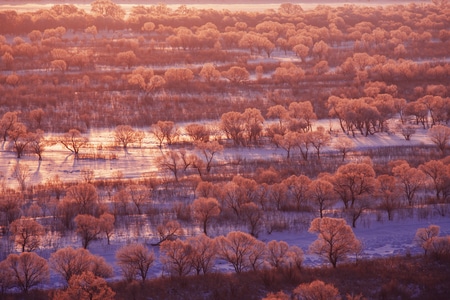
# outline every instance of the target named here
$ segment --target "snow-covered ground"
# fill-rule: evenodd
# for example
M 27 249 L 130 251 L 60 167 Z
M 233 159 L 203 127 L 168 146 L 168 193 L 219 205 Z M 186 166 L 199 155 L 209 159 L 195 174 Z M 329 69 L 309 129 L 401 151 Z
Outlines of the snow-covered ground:
M 414 235 L 418 228 L 425 228 L 432 224 L 439 225 L 441 229 L 440 236 L 450 235 L 450 216 L 443 217 L 431 214 L 427 217 L 412 216 L 406 211 L 400 211 L 395 213 L 394 221 L 388 221 L 385 215 L 379 218 L 373 214 L 365 215 L 354 230 L 355 235 L 363 243 L 363 251 L 358 258 L 372 258 L 410 254 L 415 255 L 424 253 L 422 249 L 414 243 Z M 122 246 L 129 243 L 144 243 L 154 251 L 157 259 L 149 272 L 149 278 L 161 277 L 162 267 L 159 261 L 159 248 L 149 245 L 157 241 L 156 237 L 148 233 L 141 232 L 140 237 L 127 235 L 120 231 L 112 238 L 111 245 L 107 245 L 106 239 L 95 241 L 88 248 L 91 253 L 101 256 L 114 268 L 114 276 L 108 280 L 114 281 L 122 279 L 120 271 L 115 262 L 115 252 Z M 284 241 L 291 245 L 297 245 L 305 252 L 304 266 L 309 267 L 319 266 L 327 262 L 315 255 L 308 253 L 308 247 L 317 238 L 316 234 L 309 233 L 306 227 L 302 229 L 269 233 L 265 232 L 259 236 L 260 241 L 268 242 L 272 240 Z M 73 247 L 81 247 L 81 241 L 74 235 L 62 238 L 59 248 L 69 245 Z M 234 272 L 231 265 L 223 261 L 217 260 L 214 269 L 221 272 Z M 44 288 L 62 287 L 63 281 L 55 274 L 51 274 L 51 280 Z M 50 255 L 50 250 L 39 250 L 39 254 L 48 259 Z M 355 257 L 349 260 L 354 261 Z
M 81 181 L 81 170 L 86 169 L 93 170 L 96 179 L 110 178 L 119 171 L 123 174 L 124 178 L 134 178 L 145 177 L 158 172 L 156 158 L 162 154 L 156 141 L 149 132 L 148 128 L 141 128 L 147 134 L 141 146 L 135 145 L 125 151 L 119 147 L 114 147 L 113 129 L 92 129 L 85 136 L 89 138 L 90 147 L 81 149 L 80 153 L 85 154 L 107 156 L 114 156 L 116 159 L 91 159 L 75 160 L 73 154 L 59 144 L 47 147 L 43 155 L 43 159 L 40 163 L 35 155 L 27 155 L 17 160 L 15 153 L 7 149 L 7 143 L 0 144 L 0 178 L 4 176 L 4 184 L 9 187 L 15 188 L 19 185 L 12 175 L 11 169 L 17 163 L 24 164 L 29 167 L 30 176 L 27 182 L 34 185 L 41 183 L 57 175 L 64 181 Z M 406 141 L 400 134 L 379 133 L 366 137 L 359 134 L 351 138 L 355 144 L 355 149 L 415 145 L 433 145 L 427 135 L 427 130 L 419 130 L 412 136 L 410 141 Z M 230 162 L 238 157 L 253 160 L 276 158 L 282 158 L 286 156 L 286 151 L 271 145 L 260 148 L 226 148 L 223 152 L 216 155 L 214 161 L 219 162 Z M 336 133 L 332 135 L 332 140 L 343 134 L 340 130 L 338 120 L 323 119 L 313 123 L 315 127 L 322 126 Z M 332 151 L 332 147 L 325 147 L 322 152 Z M 52 135 L 46 135 L 47 140 L 55 137 Z M 184 124 L 178 124 L 182 130 Z
M 118 158 L 111 160 L 75 160 L 72 154 L 58 145 L 53 145 L 44 152 L 43 161 L 39 163 L 36 156 L 27 156 L 17 161 L 13 152 L 4 150 L 0 151 L 0 172 L 6 175 L 5 184 L 14 188 L 18 184 L 11 176 L 10 168 L 17 162 L 29 165 L 31 176 L 28 184 L 38 184 L 58 174 L 63 181 L 75 181 L 81 179 L 81 170 L 85 168 L 93 170 L 97 179 L 111 177 L 117 171 L 123 172 L 125 178 L 136 178 L 158 172 L 154 159 L 161 153 L 156 142 L 145 128 L 147 135 L 141 147 L 132 147 L 126 152 L 122 149 L 113 147 L 113 129 L 93 129 L 87 134 L 93 147 L 88 150 L 83 150 L 82 153 L 114 154 Z M 361 257 L 371 258 L 393 255 L 418 254 L 422 251 L 413 241 L 416 230 L 434 224 L 441 226 L 441 235 L 450 235 L 450 216 L 441 217 L 430 208 L 426 217 L 417 215 L 410 216 L 408 210 L 396 211 L 393 221 L 388 221 L 384 212 L 364 214 L 353 231 L 362 242 L 364 249 Z M 115 252 L 125 244 L 138 242 L 148 244 L 159 257 L 158 248 L 149 245 L 157 240 L 150 228 L 145 228 L 134 234 L 123 229 L 116 232 L 112 239 L 111 245 L 107 245 L 105 238 L 94 242 L 88 247 L 92 253 L 103 257 L 114 267 L 115 275 L 109 280 L 118 280 L 122 277 L 115 263 Z M 315 266 L 324 263 L 322 259 L 308 253 L 308 247 L 318 236 L 307 232 L 309 220 L 297 220 L 303 225 L 291 230 L 267 232 L 262 232 L 259 239 L 265 242 L 272 240 L 282 240 L 291 245 L 297 245 L 305 251 L 305 266 Z M 413 145 L 432 145 L 425 130 L 419 130 L 412 137 L 410 141 L 406 141 L 401 135 L 380 133 L 367 137 L 357 134 L 353 139 L 357 148 L 370 148 L 388 146 Z M 218 161 L 229 161 L 238 157 L 250 160 L 263 158 L 265 159 L 285 157 L 286 151 L 267 146 L 263 148 L 228 148 L 217 157 Z M 51 239 L 51 232 L 47 242 L 57 241 L 56 249 L 70 245 L 81 248 L 81 242 L 75 234 L 57 239 Z M 314 126 L 323 126 L 334 131 L 333 139 L 340 135 L 337 120 L 318 120 Z M 151 277 L 161 276 L 162 268 L 157 259 L 151 270 Z M 216 270 L 233 272 L 230 265 L 220 260 L 216 265 Z M 63 281 L 53 273 L 51 281 L 46 287 L 60 287 Z M 42 249 L 37 252 L 47 259 L 55 249 L 55 244 L 51 247 Z M 218 226 L 210 231 L 213 236 L 226 234 L 225 229 Z M 194 234 L 197 229 L 189 228 L 188 235 Z

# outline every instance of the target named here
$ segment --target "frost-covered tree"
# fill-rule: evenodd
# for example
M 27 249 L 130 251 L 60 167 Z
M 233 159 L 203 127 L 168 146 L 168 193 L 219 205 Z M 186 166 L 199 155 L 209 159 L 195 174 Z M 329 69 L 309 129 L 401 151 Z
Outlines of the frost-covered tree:
M 111 277 L 113 274 L 113 269 L 102 257 L 91 254 L 88 250 L 81 248 L 75 249 L 71 247 L 67 247 L 58 250 L 50 256 L 49 262 L 50 268 L 54 271 L 68 283 L 72 276 L 82 274 L 83 272 L 90 271 L 95 275 L 105 278 Z
M 294 289 L 293 293 L 294 299 L 321 300 L 325 299 L 330 300 L 337 300 L 341 299 L 338 289 L 331 284 L 326 284 L 322 281 L 316 279 L 314 282 L 301 284 Z
M 413 206 L 416 194 L 419 190 L 423 188 L 426 179 L 426 175 L 420 170 L 416 168 L 412 167 L 405 161 L 396 166 L 392 170 L 392 172 L 395 177 L 398 184 L 402 187 L 403 193 L 407 201 L 409 206 Z
M 169 220 L 171 221 L 164 222 L 164 223 L 157 226 L 157 231 L 159 238 L 159 242 L 154 245 L 158 245 L 165 241 L 169 240 L 174 240 L 178 238 L 180 236 L 184 234 L 184 231 L 179 222 L 178 222 L 174 220 Z
M 376 195 L 380 197 L 380 202 L 379 207 L 387 212 L 389 221 L 393 220 L 393 214 L 394 210 L 400 207 L 400 201 L 401 189 L 396 183 L 395 177 L 388 175 L 384 174 L 377 177 L 377 184 Z
M 179 131 L 178 129 L 172 121 L 158 121 L 157 123 L 152 125 L 150 132 L 157 140 L 159 144 L 160 149 L 165 140 L 168 145 L 174 144 L 173 143 L 175 142 L 179 135 Z
M 192 267 L 195 271 L 197 275 L 201 274 L 201 273 L 205 274 L 210 273 L 214 265 L 215 260 L 217 256 L 217 251 L 216 240 L 212 239 L 207 236 L 202 234 L 198 236 L 189 238 L 187 241 L 191 247 L 191 253 L 190 258 Z
M 111 300 L 115 299 L 115 293 L 103 278 L 97 276 L 90 271 L 86 271 L 78 275 L 74 275 L 69 281 L 67 289 L 57 291 L 54 298 L 62 300 L 78 300 L 82 299 L 97 300 Z
M 125 15 L 125 10 L 120 6 L 116 4 L 110 0 L 96 0 L 91 3 L 91 12 L 95 15 L 97 15 L 105 17 L 111 17 L 115 19 L 123 19 Z
M 322 179 L 317 179 L 312 181 L 309 185 L 308 190 L 308 195 L 312 201 L 313 204 L 318 207 L 319 211 L 320 218 L 323 218 L 323 214 L 324 210 L 330 207 L 333 202 L 334 198 L 333 189 L 333 185 L 327 181 Z
M 340 136 L 332 143 L 332 147 L 337 150 L 342 154 L 342 161 L 345 161 L 345 159 L 349 151 L 355 147 L 355 143 L 349 138 L 346 136 Z
M 100 217 L 100 229 L 105 235 L 106 236 L 108 245 L 110 244 L 110 240 L 112 235 L 113 235 L 114 230 L 115 216 L 109 213 L 103 213 Z
M 414 239 L 415 243 L 419 245 L 424 251 L 424 253 L 426 256 L 428 252 L 432 246 L 433 239 L 437 237 L 439 237 L 438 236 L 440 232 L 440 226 L 436 225 L 429 225 L 429 226 L 425 228 L 421 228 L 417 229 Z
M 127 125 L 120 125 L 115 128 L 114 133 L 114 138 L 117 144 L 121 145 L 124 149 L 127 149 L 128 145 L 137 141 L 137 131 L 132 128 L 131 126 Z
M 76 230 L 77 234 L 81 237 L 82 243 L 83 248 L 86 249 L 92 241 L 96 240 L 101 232 L 101 221 L 97 218 L 90 215 L 85 215 L 81 214 L 76 216 L 74 220 L 76 225 Z
M 9 135 L 9 132 L 14 126 L 18 121 L 18 117 L 19 113 L 18 111 L 13 111 L 15 112 L 6 112 L 2 117 L 0 120 L 0 132 L 4 141 L 6 141 Z
M 115 257 L 118 264 L 125 278 L 130 281 L 136 278 L 140 278 L 143 282 L 146 280 L 148 272 L 153 263 L 155 259 L 154 252 L 149 250 L 145 245 L 141 244 L 131 244 L 121 247 L 116 253 Z
M 1 268 L 8 273 L 10 277 L 9 279 L 12 286 L 17 286 L 22 292 L 27 293 L 33 287 L 48 281 L 50 275 L 48 265 L 46 260 L 35 253 L 24 252 L 19 255 L 17 254 L 10 254 L 0 265 Z
M 97 206 L 98 194 L 95 186 L 89 183 L 81 183 L 68 188 L 64 201 L 73 202 L 77 210 L 76 212 L 80 214 L 94 214 Z
M 10 225 L 10 230 L 13 235 L 15 243 L 21 247 L 22 252 L 30 252 L 35 250 L 39 248 L 41 244 L 41 239 L 44 234 L 44 230 L 43 226 L 34 220 L 30 218 L 23 218 L 23 217 L 14 221 Z
M 214 198 L 207 198 L 201 197 L 193 201 L 191 208 L 192 213 L 194 218 L 202 224 L 203 232 L 207 236 L 207 225 L 211 222 L 213 218 L 217 217 L 220 213 L 220 206 L 218 201 Z
M 209 174 L 211 170 L 213 162 L 214 156 L 218 153 L 223 151 L 224 147 L 221 145 L 216 141 L 210 141 L 206 142 L 196 142 L 195 145 L 198 150 L 202 153 L 205 160 L 206 172 Z
M 237 231 L 226 234 L 228 235 L 219 237 L 217 241 L 218 253 L 219 257 L 225 260 L 230 263 L 233 267 L 236 273 L 240 273 L 252 269 L 251 258 L 253 254 L 254 248 L 258 240 L 249 234 Z
M 250 234 L 255 237 L 259 237 L 258 236 L 264 224 L 264 211 L 256 204 L 252 202 L 248 202 L 243 204 L 240 209 L 239 217 L 247 224 Z
M 168 240 L 161 243 L 160 248 L 160 254 L 161 252 L 160 260 L 163 265 L 165 270 L 170 274 L 178 276 L 185 276 L 189 274 L 192 268 L 191 259 L 192 247 L 187 241 L 183 241 L 178 239 L 173 241 Z
M 70 129 L 68 132 L 57 138 L 57 141 L 63 145 L 66 149 L 70 151 L 74 154 L 76 159 L 78 158 L 78 155 L 81 149 L 85 146 L 86 146 L 89 141 L 87 137 L 82 136 L 81 132 L 79 130 L 75 129 Z
M 318 239 L 311 244 L 309 248 L 310 252 L 323 257 L 329 261 L 335 269 L 337 265 L 337 262 L 346 259 L 348 255 L 358 253 L 361 248 L 361 243 L 355 236 L 351 228 L 344 219 L 340 219 L 324 217 L 325 218 L 317 218 L 312 221 L 309 230 L 309 232 L 318 234 Z
M 441 152 L 443 157 L 445 154 L 445 152 L 447 148 L 450 141 L 450 128 L 444 125 L 436 125 L 429 129 L 428 134 L 428 135 L 430 139 L 438 148 Z

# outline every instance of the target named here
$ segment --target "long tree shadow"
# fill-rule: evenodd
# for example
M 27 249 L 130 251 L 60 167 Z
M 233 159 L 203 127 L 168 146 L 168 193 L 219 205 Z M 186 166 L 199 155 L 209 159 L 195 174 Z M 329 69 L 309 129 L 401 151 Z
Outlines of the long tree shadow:
M 41 171 L 41 165 L 42 161 L 40 160 L 38 160 L 38 164 L 36 170 L 34 171 L 32 175 L 32 179 L 37 182 L 39 182 L 42 177 L 42 175 L 40 171 Z

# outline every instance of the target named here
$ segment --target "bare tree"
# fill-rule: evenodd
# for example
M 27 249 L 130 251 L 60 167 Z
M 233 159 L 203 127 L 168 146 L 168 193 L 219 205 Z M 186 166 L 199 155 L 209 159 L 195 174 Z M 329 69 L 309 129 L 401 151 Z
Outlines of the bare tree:
M 432 238 L 431 243 L 429 251 L 430 255 L 439 260 L 441 260 L 450 256 L 450 236 L 449 235 L 445 236 Z
M 254 243 L 251 248 L 251 250 L 248 257 L 249 265 L 251 268 L 251 270 L 255 271 L 259 270 L 263 267 L 265 263 L 266 253 L 266 244 L 263 242 L 256 239 L 255 239 Z
M 161 243 L 160 250 L 161 256 L 160 260 L 164 267 L 166 271 L 173 275 L 180 276 L 185 276 L 189 274 L 192 268 L 191 260 L 190 258 L 192 250 L 191 246 L 188 242 L 179 240 L 175 240 L 173 241 L 165 241 Z
M 171 220 L 157 226 L 157 230 L 159 238 L 159 242 L 153 245 L 158 245 L 167 240 L 174 240 L 178 238 L 180 236 L 184 234 L 184 232 L 181 226 L 177 221 Z
M 257 239 L 250 235 L 242 232 L 235 232 L 237 231 L 228 233 L 226 237 L 224 236 L 219 237 L 217 241 L 218 249 L 218 253 L 219 257 L 230 263 L 233 267 L 236 273 L 240 273 L 247 270 L 251 270 L 250 257 L 254 246 L 257 241 Z
M 271 118 L 275 118 L 278 119 L 278 126 L 277 126 L 280 132 L 284 132 L 285 126 L 284 122 L 288 120 L 288 112 L 284 106 L 280 105 L 276 105 L 268 108 L 267 117 Z
M 222 114 L 221 119 L 221 128 L 226 134 L 227 138 L 232 139 L 235 145 L 239 145 L 244 144 L 245 140 L 244 139 L 244 121 L 241 113 L 232 111 Z
M 15 254 L 10 254 L 2 264 L 9 270 L 12 277 L 12 284 L 17 287 L 25 293 L 27 293 L 31 288 L 40 284 L 48 281 L 50 275 L 48 265 L 46 260 L 35 253 L 24 252 L 19 255 Z
M 259 237 L 258 236 L 264 223 L 264 214 L 263 210 L 254 203 L 253 202 L 249 202 L 247 203 L 246 203 L 241 206 L 240 213 L 239 217 L 244 220 L 247 224 L 249 229 L 250 234 L 255 237 Z
M 316 149 L 316 152 L 318 160 L 320 160 L 320 150 L 324 147 L 329 145 L 331 141 L 331 137 L 328 132 L 326 132 L 324 127 L 320 126 L 316 129 L 316 131 L 309 132 L 310 142 L 312 146 Z
M 357 200 L 359 200 L 362 196 L 372 194 L 375 189 L 375 172 L 372 165 L 368 163 L 350 163 L 340 166 L 334 175 L 331 180 L 333 184 L 334 190 L 339 196 L 343 202 L 345 208 L 353 208 Z
M 209 63 L 205 63 L 207 64 L 204 64 L 199 74 L 205 80 L 209 83 L 212 82 L 216 82 L 220 79 L 221 75 L 220 71 L 219 71 L 215 68 L 213 64 Z
M 442 125 L 435 125 L 428 131 L 428 135 L 433 143 L 436 145 L 441 152 L 443 157 L 445 155 L 445 151 L 447 147 L 450 140 L 450 128 L 446 126 Z
M 306 101 L 302 102 L 290 102 L 288 109 L 288 119 L 289 125 L 290 130 L 295 131 L 300 131 L 307 132 L 312 131 L 312 121 L 317 120 L 317 116 L 314 112 L 313 107 L 310 101 Z
M 176 127 L 173 121 L 158 121 L 157 123 L 152 125 L 150 132 L 154 135 L 157 140 L 159 144 L 160 149 L 165 140 L 169 146 L 170 145 L 174 143 L 178 137 L 179 135 L 179 131 Z
M 92 184 L 95 178 L 95 175 L 94 170 L 91 169 L 86 167 L 84 167 L 80 170 L 80 174 L 83 182 L 86 183 Z
M 126 51 L 117 53 L 116 60 L 119 65 L 125 66 L 129 69 L 134 65 L 135 65 L 137 61 L 137 57 L 133 50 L 128 50 L 130 51 Z
M 193 73 L 190 69 L 186 68 L 168 68 L 164 74 L 164 78 L 167 83 L 172 84 L 177 84 L 175 83 L 181 84 L 185 84 L 192 80 L 194 78 L 194 74 Z
M 325 217 L 323 218 L 317 218 L 312 221 L 309 230 L 309 232 L 318 234 L 318 239 L 311 244 L 309 248 L 310 252 L 323 257 L 329 261 L 335 269 L 337 265 L 337 262 L 346 258 L 350 254 L 355 254 L 359 252 L 361 247 L 361 243 L 355 236 L 351 228 L 344 219 L 338 219 Z
M 199 124 L 190 124 L 185 127 L 185 129 L 187 133 L 191 138 L 194 142 L 208 142 L 211 134 L 211 130 L 205 125 Z
M 28 146 L 32 153 L 38 155 L 38 160 L 41 161 L 42 159 L 42 154 L 45 150 L 46 145 L 51 145 L 51 142 L 46 140 L 44 137 L 44 133 L 41 129 L 37 129 L 35 133 L 29 133 L 30 135 L 30 141 L 28 145 Z
M 95 15 L 99 15 L 104 17 L 108 17 L 109 16 L 115 19 L 123 19 L 125 15 L 126 14 L 124 9 L 110 0 L 96 0 L 91 3 L 91 12 Z
M 243 122 L 244 136 L 247 140 L 247 144 L 255 143 L 256 145 L 258 138 L 262 135 L 264 119 L 262 115 L 260 110 L 255 108 L 247 108 L 241 115 L 242 120 Z
M 178 182 L 179 178 L 179 172 L 181 168 L 182 170 L 182 163 L 180 155 L 177 151 L 173 150 L 171 150 L 166 153 L 163 153 L 161 156 L 157 157 L 157 162 L 160 167 L 160 168 L 169 170 L 169 171 L 173 173 L 176 182 Z
M 81 148 L 87 145 L 88 141 L 89 141 L 87 137 L 83 137 L 78 129 L 70 129 L 68 132 L 61 136 L 57 139 L 59 143 L 60 143 L 68 150 L 75 154 L 75 158 L 78 159 L 78 155 Z
M 443 199 L 445 200 L 449 195 L 449 186 L 450 180 L 449 167 L 442 161 L 435 160 L 431 160 L 419 166 L 419 169 L 426 174 L 431 181 L 435 192 L 436 201 L 439 202 Z
M 207 173 L 210 173 L 212 167 L 212 163 L 215 155 L 220 152 L 224 149 L 222 145 L 220 145 L 217 141 L 214 141 L 210 142 L 197 142 L 195 145 L 197 149 L 201 151 L 205 159 L 206 165 L 206 169 Z
M 320 300 L 322 299 L 337 300 L 341 299 L 338 289 L 331 284 L 326 284 L 322 281 L 316 280 L 308 284 L 309 283 L 305 283 L 301 284 L 294 289 L 293 294 L 296 300 L 297 299 Z
M 220 206 L 218 201 L 214 198 L 207 198 L 201 197 L 193 201 L 191 208 L 193 215 L 194 219 L 195 219 L 202 223 L 203 227 L 203 233 L 207 236 L 207 227 L 213 218 L 218 216 L 220 213 Z
M 284 265 L 284 261 L 286 260 L 289 248 L 289 245 L 284 241 L 277 241 L 273 240 L 267 243 L 267 258 L 266 258 L 270 265 L 274 268 L 280 268 Z
M 291 296 L 282 291 L 278 291 L 280 292 L 273 293 L 271 292 L 266 295 L 267 296 L 261 299 L 263 300 L 291 300 Z
M 101 232 L 100 220 L 90 215 L 85 215 L 81 214 L 76 216 L 74 220 L 76 224 L 76 230 L 77 234 L 81 237 L 82 241 L 82 245 L 85 250 L 92 241 L 96 240 Z
M 387 212 L 389 221 L 393 220 L 393 214 L 394 210 L 400 207 L 400 203 L 399 199 L 401 194 L 401 191 L 399 187 L 396 182 L 395 177 L 388 175 L 384 174 L 377 177 L 377 190 L 376 194 L 381 198 L 380 208 L 385 210 Z
M 27 132 L 27 129 L 25 125 L 19 122 L 16 122 L 10 130 L 8 131 L 9 139 L 11 142 L 13 150 L 17 153 L 17 158 L 21 158 L 27 148 L 28 144 L 30 143 L 33 138 L 33 134 Z
M 137 134 L 136 136 L 137 131 L 134 130 L 131 126 L 127 125 L 120 125 L 115 128 L 114 133 L 114 138 L 117 144 L 119 144 L 125 149 L 127 149 L 128 145 L 137 141 Z
M 289 160 L 291 156 L 291 152 L 293 148 L 297 146 L 298 144 L 299 133 L 288 131 L 286 134 L 282 135 L 278 134 L 274 134 L 273 138 L 273 142 L 279 147 L 286 151 L 287 155 L 287 160 Z
M 3 218 L 3 226 L 8 227 L 12 222 L 20 217 L 21 213 L 21 209 L 24 199 L 23 193 L 18 192 L 10 190 L 11 191 L 3 191 L 0 195 L 0 211 L 4 217 Z
M 125 189 L 121 189 L 112 196 L 112 200 L 113 212 L 115 216 L 122 215 L 126 215 L 130 213 L 129 204 L 130 200 L 130 196 L 127 190 Z
M 213 197 L 214 195 L 214 187 L 213 183 L 206 181 L 200 181 L 197 186 L 195 191 L 195 195 L 198 197 L 206 197 L 204 198 Z
M 21 247 L 22 252 L 30 252 L 35 250 L 39 248 L 41 244 L 42 237 L 44 234 L 44 230 L 43 226 L 34 220 L 29 218 L 23 218 L 23 217 L 14 221 L 10 225 L 10 230 L 14 236 L 14 239 L 17 245 Z
M 112 236 L 114 231 L 114 227 L 115 219 L 113 215 L 109 213 L 104 213 L 99 217 L 100 221 L 100 229 L 106 236 L 108 245 L 110 245 L 111 236 Z
M 280 183 L 276 183 L 269 185 L 267 190 L 267 194 L 269 201 L 275 205 L 275 208 L 280 211 L 284 207 L 286 206 L 287 196 L 287 186 L 282 182 Z
M 229 80 L 230 82 L 235 83 L 241 83 L 247 80 L 249 80 L 248 79 L 250 75 L 248 71 L 244 68 L 242 67 L 234 66 L 229 69 L 230 70 L 224 71 L 222 72 L 222 76 Z
M 26 190 L 26 186 L 28 180 L 30 176 L 30 172 L 29 167 L 27 164 L 21 164 L 18 162 L 11 168 L 12 177 L 16 179 L 23 194 Z
M 144 282 L 146 280 L 148 272 L 153 263 L 155 259 L 154 252 L 149 250 L 147 247 L 142 244 L 130 244 L 119 249 L 116 253 L 116 257 L 117 263 L 122 271 L 125 278 L 130 281 L 138 277 Z
M 14 280 L 13 276 L 14 276 L 13 270 L 11 270 L 8 266 L 6 259 L 2 261 L 0 261 L 0 294 L 4 294 L 7 290 L 14 287 Z
M 72 276 L 82 274 L 83 272 L 90 271 L 96 275 L 106 278 L 113 275 L 113 268 L 107 264 L 103 258 L 92 254 L 87 250 L 83 248 L 75 249 L 71 247 L 67 247 L 58 250 L 54 253 L 51 254 L 49 261 L 50 267 L 68 283 Z
M 412 135 L 416 133 L 417 129 L 417 125 L 409 124 L 405 124 L 400 122 L 400 123 L 397 124 L 395 128 L 405 139 L 405 140 L 409 141 L 410 140 Z
M 98 194 L 95 186 L 89 183 L 82 183 L 72 186 L 67 190 L 66 197 L 69 201 L 73 201 L 76 206 L 78 214 L 89 214 L 93 215 L 95 213 L 97 206 Z
M 191 248 L 191 256 L 190 254 L 191 265 L 198 275 L 202 273 L 205 274 L 209 273 L 212 269 L 214 264 L 215 259 L 217 256 L 216 240 L 212 239 L 205 235 L 201 235 L 189 238 L 187 241 Z
M 72 276 L 68 283 L 68 288 L 64 290 L 60 290 L 55 293 L 55 298 L 63 300 L 90 299 L 94 299 L 111 300 L 115 299 L 115 292 L 108 285 L 105 279 L 95 275 L 94 272 L 86 271 L 82 273 Z
M 318 206 L 319 210 L 320 218 L 323 218 L 323 214 L 324 210 L 330 207 L 334 199 L 333 190 L 333 185 L 327 181 L 320 179 L 316 179 L 311 182 L 308 189 L 308 195 L 312 200 L 314 204 Z
M 6 142 L 9 133 L 8 133 L 18 121 L 18 116 L 19 112 L 17 111 L 13 111 L 15 112 L 6 112 L 2 117 L 0 120 L 0 132 L 2 136 L 4 141 Z
M 402 186 L 404 195 L 409 205 L 409 206 L 413 206 L 415 198 L 416 193 L 422 188 L 423 188 L 426 176 L 422 171 L 416 168 L 410 167 L 408 163 L 404 162 L 397 166 L 392 169 L 392 172 L 396 179 L 399 185 Z
M 355 143 L 349 138 L 346 136 L 341 136 L 337 138 L 332 145 L 332 147 L 338 150 L 342 155 L 342 161 L 345 161 L 345 159 L 349 151 L 355 147 Z
M 142 185 L 133 184 L 126 187 L 126 191 L 127 191 L 130 197 L 130 201 L 133 203 L 137 210 L 137 214 L 142 214 L 142 211 L 146 204 L 150 203 L 151 192 L 149 188 L 143 185 Z
M 308 191 L 311 180 L 310 178 L 304 175 L 297 176 L 293 175 L 283 181 L 287 188 L 287 198 L 294 202 L 295 210 L 300 211 L 302 207 L 306 207 L 308 203 Z
M 417 229 L 414 239 L 415 243 L 417 243 L 420 247 L 424 249 L 424 253 L 426 256 L 428 252 L 432 246 L 432 242 L 434 238 L 438 237 L 438 236 L 440 232 L 440 226 L 436 225 L 430 225 L 426 228 L 421 228 Z

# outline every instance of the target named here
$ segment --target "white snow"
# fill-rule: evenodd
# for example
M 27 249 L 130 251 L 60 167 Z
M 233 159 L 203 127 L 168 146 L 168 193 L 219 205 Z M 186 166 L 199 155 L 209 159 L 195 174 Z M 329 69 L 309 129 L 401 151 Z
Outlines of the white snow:
M 11 177 L 10 169 L 17 162 L 28 165 L 31 173 L 29 184 L 37 184 L 45 181 L 55 175 L 59 175 L 63 181 L 75 181 L 81 179 L 80 171 L 84 168 L 93 169 L 96 179 L 112 177 L 115 171 L 121 171 L 125 178 L 137 178 L 159 171 L 155 166 L 155 159 L 161 152 L 156 143 L 146 128 L 147 135 L 141 147 L 131 147 L 127 151 L 113 147 L 113 129 L 92 130 L 87 134 L 93 147 L 88 151 L 83 149 L 81 153 L 114 154 L 118 159 L 108 160 L 75 160 L 72 154 L 58 145 L 53 145 L 44 152 L 42 162 L 38 162 L 37 157 L 29 155 L 17 161 L 13 152 L 5 150 L 6 144 L 0 152 L 0 172 L 6 176 L 5 185 L 12 187 L 18 187 L 15 179 Z M 383 212 L 366 214 L 362 216 L 354 230 L 356 236 L 361 240 L 364 250 L 359 257 L 370 258 L 395 255 L 418 254 L 423 252 L 413 241 L 416 230 L 434 224 L 441 226 L 441 235 L 450 235 L 450 216 L 441 217 L 430 207 L 426 218 L 420 218 L 416 210 L 410 216 L 411 210 L 396 210 L 393 222 L 389 221 Z M 147 245 L 154 250 L 158 258 L 158 247 L 149 246 L 157 240 L 148 223 L 144 228 L 138 229 L 129 228 L 118 230 L 113 237 L 110 245 L 106 245 L 106 239 L 95 241 L 88 248 L 93 254 L 100 255 L 114 267 L 115 276 L 108 280 L 121 280 L 120 270 L 115 263 L 115 252 L 124 244 L 140 242 Z M 321 258 L 308 253 L 308 247 L 318 236 L 307 232 L 307 225 L 311 220 L 297 220 L 302 225 L 297 228 L 280 232 L 274 231 L 270 234 L 263 232 L 258 239 L 266 242 L 273 240 L 285 240 L 288 244 L 300 246 L 305 253 L 304 266 L 316 266 L 325 263 Z M 425 130 L 419 130 L 412 136 L 411 141 L 407 141 L 400 135 L 380 133 L 364 138 L 359 133 L 353 138 L 358 148 L 365 148 L 404 145 L 432 145 Z M 226 148 L 224 152 L 217 156 L 218 161 L 229 161 L 239 157 L 251 160 L 260 159 L 280 159 L 286 155 L 284 151 L 273 147 L 262 148 Z M 56 243 L 56 249 L 68 246 L 81 247 L 81 241 L 74 233 L 56 239 L 50 231 L 45 241 Z M 329 129 L 330 125 L 335 132 L 333 139 L 344 133 L 339 132 L 338 120 L 319 120 L 314 124 Z M 63 282 L 57 275 L 52 273 L 51 282 L 43 288 L 61 287 Z M 49 245 L 37 252 L 45 258 L 49 258 L 51 253 L 55 251 L 55 244 Z M 151 270 L 150 278 L 160 276 L 162 272 L 161 265 L 157 259 Z M 215 269 L 220 271 L 234 272 L 230 265 L 218 260 Z M 231 228 L 218 225 L 210 231 L 215 236 L 225 233 Z M 199 231 L 197 227 L 186 229 L 189 235 Z

